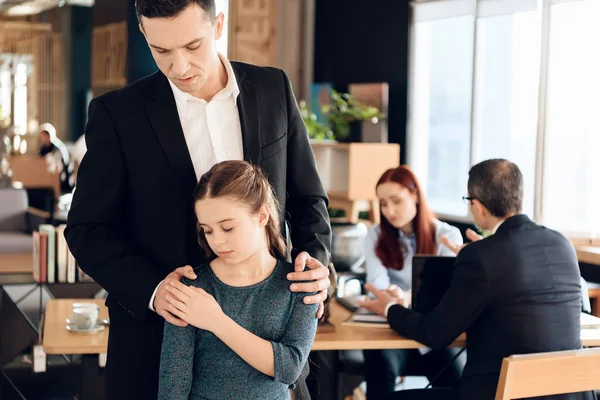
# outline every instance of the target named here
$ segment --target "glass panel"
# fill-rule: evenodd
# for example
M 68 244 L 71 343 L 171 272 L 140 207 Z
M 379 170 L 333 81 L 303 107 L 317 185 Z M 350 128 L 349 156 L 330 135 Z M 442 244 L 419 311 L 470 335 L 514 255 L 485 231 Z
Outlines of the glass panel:
M 537 124 L 539 80 L 541 45 L 541 13 L 533 11 L 501 16 L 479 19 L 477 26 L 477 48 L 474 114 L 474 163 L 493 158 L 505 158 L 516 163 L 522 171 L 524 178 L 524 212 L 533 218 L 535 185 Z

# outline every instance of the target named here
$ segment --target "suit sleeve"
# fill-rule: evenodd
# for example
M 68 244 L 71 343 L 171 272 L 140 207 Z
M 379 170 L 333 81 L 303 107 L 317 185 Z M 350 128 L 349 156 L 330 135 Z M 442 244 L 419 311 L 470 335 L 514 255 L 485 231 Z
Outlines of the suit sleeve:
M 447 292 L 436 308 L 429 313 L 424 314 L 409 310 L 399 305 L 391 306 L 388 313 L 388 320 L 392 328 L 400 334 L 406 337 L 417 341 L 431 348 L 438 349 L 446 347 L 470 327 L 485 309 L 489 302 L 488 277 L 475 250 L 475 245 L 468 245 L 459 253 L 453 279 Z
M 101 100 L 95 99 L 90 104 L 86 135 L 87 151 L 79 168 L 77 184 L 68 218 L 65 235 L 69 248 L 82 270 L 108 291 L 109 295 L 114 299 L 136 319 L 143 319 L 147 312 L 149 301 L 155 288 L 164 277 L 160 275 L 159 270 L 150 260 L 136 253 L 127 240 L 122 223 L 126 209 L 128 183 L 123 152 L 109 113 Z
M 291 236 L 293 247 L 292 255 L 294 259 L 299 252 L 306 251 L 324 265 L 328 266 L 331 243 L 331 229 L 327 207 L 328 199 L 318 174 L 315 159 L 310 145 L 306 128 L 301 116 L 289 79 L 282 70 L 287 104 L 288 126 L 287 169 L 287 189 L 288 195 L 286 211 L 289 215 L 291 228 Z

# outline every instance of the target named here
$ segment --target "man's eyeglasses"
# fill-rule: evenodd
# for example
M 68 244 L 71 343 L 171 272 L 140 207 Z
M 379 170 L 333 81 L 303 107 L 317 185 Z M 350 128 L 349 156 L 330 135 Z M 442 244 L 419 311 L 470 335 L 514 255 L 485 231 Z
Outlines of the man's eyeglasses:
M 475 197 L 471 196 L 463 196 L 462 198 L 468 206 L 472 201 L 476 200 L 480 202 L 481 204 L 485 206 L 485 204 L 479 199 Z

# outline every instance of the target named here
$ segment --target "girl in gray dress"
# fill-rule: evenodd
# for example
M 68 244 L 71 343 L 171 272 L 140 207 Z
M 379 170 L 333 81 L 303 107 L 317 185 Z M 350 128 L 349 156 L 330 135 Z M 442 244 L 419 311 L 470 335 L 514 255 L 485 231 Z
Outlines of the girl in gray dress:
M 191 324 L 186 327 L 180 327 L 165 323 L 159 381 L 159 399 L 289 399 L 290 388 L 297 379 L 308 356 L 315 335 L 317 304 L 304 304 L 302 300 L 305 295 L 291 292 L 286 277 L 293 269 L 293 265 L 286 261 L 286 248 L 281 235 L 281 214 L 270 186 L 260 169 L 242 161 L 226 161 L 216 165 L 202 177 L 194 193 L 194 205 L 198 222 L 198 236 L 200 244 L 212 261 L 194 269 L 198 278 L 193 281 L 185 279 L 168 287 L 170 312 Z

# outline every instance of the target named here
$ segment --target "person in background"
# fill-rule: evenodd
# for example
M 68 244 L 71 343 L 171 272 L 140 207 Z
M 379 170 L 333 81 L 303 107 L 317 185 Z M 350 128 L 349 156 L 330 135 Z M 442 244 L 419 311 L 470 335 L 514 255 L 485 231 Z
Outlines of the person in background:
M 198 227 L 198 240 L 210 261 L 195 268 L 197 279 L 173 283 L 167 287 L 170 312 L 189 324 L 184 328 L 166 322 L 162 348 L 159 381 L 159 400 L 216 399 L 289 399 L 289 388 L 298 378 L 310 351 L 317 327 L 317 304 L 303 304 L 303 295 L 290 291 L 286 276 L 294 271 L 294 266 L 286 260 L 286 246 L 281 234 L 280 211 L 271 187 L 259 168 L 242 161 L 226 161 L 216 165 L 203 175 L 194 193 L 194 201 Z
M 61 192 L 66 193 L 70 192 L 74 186 L 75 181 L 73 176 L 75 167 L 72 162 L 69 152 L 65 144 L 57 137 L 55 129 L 52 125 L 46 123 L 42 125 L 38 135 L 39 145 L 39 155 L 47 160 L 50 170 L 58 173 L 61 181 Z
M 386 171 L 377 182 L 376 191 L 380 203 L 381 223 L 370 228 L 365 244 L 367 289 L 373 288 L 404 293 L 411 291 L 412 273 L 412 258 L 414 254 L 427 255 L 450 256 L 456 255 L 449 248 L 442 244 L 442 238 L 446 237 L 454 243 L 462 243 L 462 236 L 457 228 L 436 219 L 427 204 L 424 194 L 416 177 L 409 167 L 403 165 Z M 451 362 L 456 350 L 404 350 L 370 350 L 364 352 L 366 365 L 367 396 L 370 400 L 384 399 L 395 390 L 396 378 L 404 373 L 407 368 L 422 371 L 432 381 L 434 386 L 452 386 L 458 382 L 461 372 L 461 361 Z M 449 364 L 444 372 L 437 376 Z
M 569 240 L 557 232 L 536 224 L 522 213 L 523 177 L 517 165 L 504 159 L 491 159 L 473 166 L 469 172 L 467 202 L 475 224 L 481 229 L 492 231 L 494 235 L 484 238 L 477 237 L 475 242 L 462 247 L 458 245 L 453 246 L 458 253 L 453 279 L 447 292 L 437 307 L 428 313 L 419 313 L 402 307 L 400 297 L 372 288 L 375 298 L 367 300 L 363 305 L 370 310 L 387 318 L 392 328 L 400 334 L 435 349 L 447 348 L 463 331 L 467 334 L 467 362 L 460 384 L 453 388 L 431 390 L 399 391 L 389 399 L 429 399 L 494 400 L 503 358 L 513 355 L 579 349 L 581 345 L 580 335 L 581 293 L 579 266 L 574 248 Z M 596 398 L 592 392 L 543 397 L 555 400 L 588 400 Z

